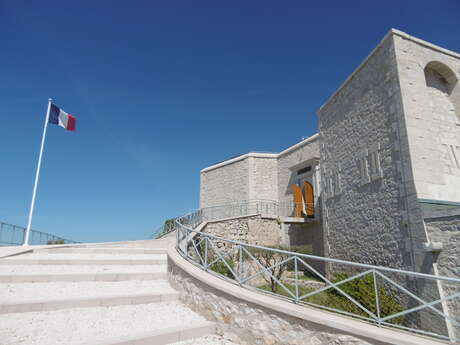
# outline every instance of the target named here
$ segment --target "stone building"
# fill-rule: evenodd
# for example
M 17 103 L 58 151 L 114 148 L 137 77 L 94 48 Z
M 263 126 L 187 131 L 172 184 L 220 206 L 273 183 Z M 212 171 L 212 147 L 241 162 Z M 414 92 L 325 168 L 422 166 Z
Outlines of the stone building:
M 270 201 L 290 210 L 281 217 L 264 217 L 258 212 L 245 220 L 240 218 L 238 235 L 233 231 L 235 220 L 215 221 L 212 231 L 242 240 L 255 241 L 262 244 L 312 244 L 314 254 L 408 270 L 460 277 L 460 54 L 445 49 L 393 29 L 388 34 L 318 111 L 319 133 L 279 153 L 250 153 L 230 159 L 201 170 L 200 208 L 260 200 Z M 294 203 L 299 200 L 308 204 L 299 210 Z M 262 220 L 265 225 L 266 233 L 260 230 Z M 314 204 L 313 213 L 307 206 Z
M 274 246 L 311 245 L 315 254 L 323 255 L 323 242 L 319 202 L 321 194 L 319 160 L 319 134 L 314 135 L 279 153 L 261 153 L 253 152 L 224 161 L 201 170 L 200 208 L 210 208 L 221 205 L 229 205 L 247 202 L 249 208 L 261 208 L 260 210 L 253 209 L 251 217 L 244 217 L 237 219 L 220 220 L 208 225 L 206 230 L 220 236 L 246 241 L 257 244 Z M 310 205 L 309 211 L 311 214 L 307 216 L 307 210 L 298 210 L 296 218 L 293 196 L 293 186 L 298 186 L 297 196 Z M 307 198 L 303 198 L 301 188 L 307 186 L 310 193 Z M 283 213 L 270 213 L 273 204 Z

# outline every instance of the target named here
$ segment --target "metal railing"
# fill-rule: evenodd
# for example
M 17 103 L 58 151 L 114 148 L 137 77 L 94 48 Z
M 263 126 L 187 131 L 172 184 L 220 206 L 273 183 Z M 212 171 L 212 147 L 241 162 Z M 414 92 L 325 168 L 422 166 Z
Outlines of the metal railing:
M 19 226 L 2 222 L 0 222 L 0 246 L 14 246 L 23 244 L 26 228 Z M 79 243 L 74 241 L 50 234 L 34 230 L 30 230 L 29 244 L 32 245 L 58 244 Z
M 223 238 L 194 230 L 198 225 L 207 220 L 206 212 L 200 210 L 176 219 L 176 247 L 180 255 L 190 262 L 210 273 L 245 288 L 265 293 L 288 300 L 300 305 L 308 305 L 349 316 L 383 327 L 391 327 L 454 342 L 460 342 L 460 278 L 439 276 L 359 263 L 248 244 Z
M 229 218 L 250 216 L 253 215 L 258 215 L 269 218 L 294 217 L 298 213 L 302 213 L 303 215 L 310 214 L 315 215 L 307 218 L 313 221 L 318 219 L 318 215 L 315 211 L 313 204 L 305 203 L 301 203 L 297 204 L 293 202 L 280 202 L 268 200 L 249 200 L 238 202 L 225 204 L 203 208 L 199 210 L 202 221 L 215 221 Z M 153 232 L 152 238 L 160 238 L 176 230 L 177 227 L 175 223 L 170 221 L 165 222 L 165 223 Z

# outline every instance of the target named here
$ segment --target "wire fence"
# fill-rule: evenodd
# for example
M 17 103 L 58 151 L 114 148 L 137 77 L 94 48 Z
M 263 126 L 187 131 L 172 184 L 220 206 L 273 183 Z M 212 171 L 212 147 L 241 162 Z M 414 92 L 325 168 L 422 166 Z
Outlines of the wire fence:
M 314 203 L 307 203 L 281 202 L 266 200 L 250 200 L 246 201 L 225 204 L 203 208 L 198 211 L 202 220 L 207 222 L 220 220 L 229 218 L 242 217 L 254 215 L 258 215 L 262 217 L 270 218 L 293 217 L 300 217 L 308 219 L 312 221 L 318 220 L 318 215 L 315 211 Z M 176 217 L 168 220 L 153 232 L 152 238 L 160 238 L 176 230 L 177 226 L 175 220 L 180 217 Z
M 206 271 L 241 287 L 272 295 L 302 305 L 307 305 L 353 317 L 380 327 L 390 327 L 460 343 L 460 278 L 439 276 L 364 264 L 247 244 L 196 231 L 196 227 L 208 218 L 207 211 L 200 210 L 176 219 L 176 248 L 185 259 Z
M 0 246 L 15 246 L 23 244 L 26 230 L 26 228 L 19 226 L 2 222 L 0 222 Z M 30 231 L 29 244 L 32 245 L 61 244 L 79 243 L 78 242 L 70 240 L 57 236 L 51 234 L 33 230 Z

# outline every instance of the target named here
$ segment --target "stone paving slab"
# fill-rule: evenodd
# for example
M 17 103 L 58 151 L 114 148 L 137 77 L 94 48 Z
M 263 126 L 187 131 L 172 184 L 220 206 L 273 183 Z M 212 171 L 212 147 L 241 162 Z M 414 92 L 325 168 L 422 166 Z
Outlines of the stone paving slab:
M 12 256 L 6 258 L 0 259 L 0 262 L 7 260 L 19 260 L 27 258 L 40 259 L 93 259 L 97 260 L 104 259 L 119 259 L 130 260 L 157 259 L 166 259 L 167 255 L 165 254 L 145 254 L 113 253 L 90 253 L 56 252 L 50 251 L 48 252 L 35 252 Z
M 59 248 L 42 247 L 34 250 L 34 253 L 76 253 L 89 254 L 93 253 L 118 254 L 166 254 L 166 249 L 162 247 L 154 248 L 138 248 L 98 247 L 57 247 Z
M 152 265 L 165 265 L 167 262 L 166 257 L 159 259 L 133 259 L 129 258 L 123 259 L 118 258 L 106 259 L 76 259 L 71 257 L 65 258 L 49 258 L 23 257 L 21 255 L 18 257 L 0 259 L 0 265 L 75 265 L 79 266 L 86 265 Z
M 178 292 L 166 292 L 165 293 L 133 294 L 114 295 L 110 296 L 106 295 L 82 298 L 64 299 L 23 301 L 18 303 L 8 303 L 0 305 L 0 314 L 49 311 L 73 308 L 84 308 L 104 306 L 132 305 L 172 301 L 178 300 Z
M 235 343 L 225 339 L 222 337 L 215 335 L 209 335 L 204 337 L 189 339 L 191 340 L 186 340 L 178 342 L 169 345 L 238 345 Z M 148 344 L 150 345 L 154 345 L 153 342 L 152 344 Z
M 170 344 L 174 342 L 201 337 L 215 332 L 215 324 L 207 321 L 203 321 L 201 322 L 196 322 L 190 325 L 183 325 L 179 327 L 172 327 L 127 337 L 115 338 L 101 342 L 93 342 L 81 344 L 79 345 L 161 345 Z M 195 343 L 198 345 L 202 343 Z
M 190 309 L 180 304 L 173 302 L 105 307 L 63 309 L 65 310 L 0 315 L 0 337 L 2 345 L 24 344 L 31 345 L 41 345 L 112 344 L 142 344 L 133 340 L 146 338 L 146 333 L 152 333 L 157 331 L 161 334 L 165 329 L 178 330 L 183 330 L 185 325 L 191 327 L 186 330 L 182 331 L 179 336 L 198 337 L 206 335 L 197 331 L 192 326 L 203 326 L 205 319 L 195 313 Z M 151 344 L 162 344 L 151 338 Z M 176 338 L 169 342 L 178 341 L 182 338 Z M 212 330 L 207 328 L 208 335 Z M 116 342 L 114 340 L 125 340 Z
M 137 280 L 148 280 L 167 279 L 167 272 L 125 272 L 123 273 L 90 273 L 52 274 L 27 274 L 23 275 L 19 274 L 0 274 L 0 283 L 38 282 L 58 282 L 67 281 L 71 282 L 90 281 L 114 281 Z M 70 265 L 65 267 L 71 267 Z
M 63 273 L 67 274 L 74 273 L 78 274 L 83 272 L 88 274 L 107 273 L 143 273 L 166 272 L 166 265 L 100 265 L 96 266 L 90 265 L 68 265 L 70 266 L 56 265 L 0 265 L 0 275 L 14 275 L 18 274 L 22 275 L 27 274 L 58 274 Z
M 94 281 L 69 282 L 21 283 L 0 283 L 0 304 L 15 303 L 23 303 L 28 301 L 57 299 L 62 300 L 68 299 L 110 296 L 126 294 L 141 294 L 166 293 L 174 291 L 166 280 L 155 280 L 151 281 L 141 280 L 129 280 L 127 281 L 118 281 L 114 282 Z

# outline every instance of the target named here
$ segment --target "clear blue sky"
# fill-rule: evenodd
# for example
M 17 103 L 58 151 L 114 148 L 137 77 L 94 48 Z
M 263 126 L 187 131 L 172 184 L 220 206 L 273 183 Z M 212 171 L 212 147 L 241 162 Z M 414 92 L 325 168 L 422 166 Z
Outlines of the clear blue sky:
M 316 132 L 316 110 L 373 49 L 391 27 L 395 28 L 455 51 L 460 51 L 460 1 L 450 1 L 201 1 L 0 1 L 0 81 L 0 220 L 21 225 L 26 224 L 47 99 L 51 96 L 60 107 L 77 117 L 77 131 L 72 133 L 56 126 L 49 127 L 34 219 L 33 228 L 80 241 L 102 241 L 145 238 L 166 218 L 181 214 L 199 206 L 199 170 L 218 161 L 250 151 L 279 151 Z

